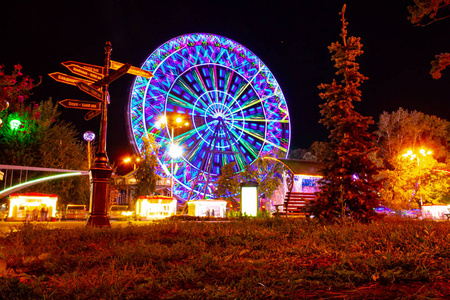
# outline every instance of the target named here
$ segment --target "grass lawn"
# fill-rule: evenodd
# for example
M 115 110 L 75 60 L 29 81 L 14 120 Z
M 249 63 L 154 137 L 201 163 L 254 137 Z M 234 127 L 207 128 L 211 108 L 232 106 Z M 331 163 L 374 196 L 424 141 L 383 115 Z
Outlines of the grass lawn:
M 285 217 L 279 218 L 236 219 L 224 222 L 166 220 L 143 226 L 131 225 L 126 227 L 106 229 L 97 228 L 49 229 L 43 224 L 22 226 L 15 231 L 0 239 L 0 298 L 5 299 L 376 299 L 396 298 L 403 299 L 450 299 L 450 222 L 419 221 L 399 219 L 386 219 L 370 224 L 348 223 L 324 226 L 311 221 Z

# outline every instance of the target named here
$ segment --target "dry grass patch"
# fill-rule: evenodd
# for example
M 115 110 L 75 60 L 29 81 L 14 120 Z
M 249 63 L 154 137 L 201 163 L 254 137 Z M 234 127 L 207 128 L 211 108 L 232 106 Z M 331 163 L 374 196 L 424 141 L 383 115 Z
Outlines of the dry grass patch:
M 40 224 L 21 227 L 0 240 L 0 294 L 7 299 L 212 299 L 236 299 L 327 298 L 370 299 L 384 293 L 389 297 L 450 297 L 450 222 L 417 221 L 390 219 L 371 224 L 348 223 L 332 225 L 323 225 L 298 219 L 278 218 L 248 219 L 244 218 L 225 222 L 215 222 L 168 220 L 148 225 L 106 229 L 88 228 L 51 230 Z

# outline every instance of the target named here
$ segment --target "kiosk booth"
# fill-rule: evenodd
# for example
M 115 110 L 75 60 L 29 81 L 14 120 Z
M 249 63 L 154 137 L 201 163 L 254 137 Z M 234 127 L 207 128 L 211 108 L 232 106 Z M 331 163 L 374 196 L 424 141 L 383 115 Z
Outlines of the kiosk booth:
M 14 193 L 9 196 L 10 201 L 8 217 L 8 221 L 25 221 L 40 220 L 41 216 L 41 209 L 43 208 L 47 212 L 46 216 L 46 220 L 50 219 L 55 218 L 56 210 L 56 203 L 58 198 L 56 194 L 47 195 L 49 194 L 33 193 L 28 193 L 22 194 Z
M 143 220 L 159 218 L 165 218 L 176 214 L 177 208 L 177 200 L 171 197 L 167 196 L 158 195 L 156 196 L 140 196 L 136 203 L 136 218 Z
M 206 200 L 191 200 L 187 202 L 188 208 L 188 216 L 207 217 L 215 217 L 222 218 L 226 216 L 226 210 L 227 202 L 224 200 L 210 200 L 204 199 Z

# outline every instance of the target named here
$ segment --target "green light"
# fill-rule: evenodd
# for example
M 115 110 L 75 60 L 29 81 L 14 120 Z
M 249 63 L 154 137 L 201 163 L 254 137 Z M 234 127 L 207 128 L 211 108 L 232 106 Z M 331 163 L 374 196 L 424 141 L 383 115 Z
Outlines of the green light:
M 10 123 L 10 128 L 13 130 L 18 130 L 21 124 L 22 124 L 19 120 L 15 119 L 13 120 L 11 120 Z

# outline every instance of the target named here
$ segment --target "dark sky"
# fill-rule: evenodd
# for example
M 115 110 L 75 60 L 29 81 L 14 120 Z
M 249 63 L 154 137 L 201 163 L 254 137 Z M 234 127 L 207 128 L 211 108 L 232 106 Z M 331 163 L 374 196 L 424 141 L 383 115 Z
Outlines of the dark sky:
M 0 63 L 10 70 L 17 62 L 23 66 L 23 73 L 37 79 L 39 75 L 43 76 L 42 85 L 36 88 L 32 101 L 41 101 L 51 97 L 56 101 L 67 99 L 94 100 L 89 96 L 80 92 L 74 87 L 53 81 L 47 74 L 53 72 L 71 73 L 60 63 L 70 60 L 99 65 L 104 63 L 104 46 L 106 41 L 111 41 L 113 46 L 112 59 L 140 66 L 157 47 L 176 36 L 197 32 L 213 33 L 227 37 L 247 47 L 265 63 L 274 75 L 282 89 L 290 111 L 292 132 L 291 149 L 309 147 L 312 142 L 326 139 L 328 132 L 319 122 L 320 116 L 318 105 L 322 103 L 317 86 L 321 83 L 331 83 L 335 72 L 327 46 L 340 38 L 340 10 L 346 2 L 349 35 L 361 37 L 365 52 L 358 60 L 363 74 L 370 78 L 362 86 L 362 102 L 355 105 L 360 114 L 372 116 L 376 122 L 383 111 L 391 112 L 401 107 L 411 110 L 416 110 L 450 120 L 449 103 L 450 71 L 445 72 L 443 78 L 434 81 L 429 74 L 430 62 L 436 54 L 450 50 L 450 18 L 426 27 L 416 27 L 410 24 L 406 7 L 413 1 L 369 0 L 336 1 L 330 0 L 267 1 L 198 1 L 92 0 L 87 1 L 11 1 L 0 11 Z M 110 85 L 111 103 L 109 107 L 107 150 L 111 161 L 118 161 L 131 151 L 125 129 L 125 115 L 129 91 L 135 76 L 125 75 Z M 87 122 L 83 120 L 86 111 L 60 107 L 64 118 L 75 123 L 81 135 L 88 129 L 98 133 L 98 117 Z

